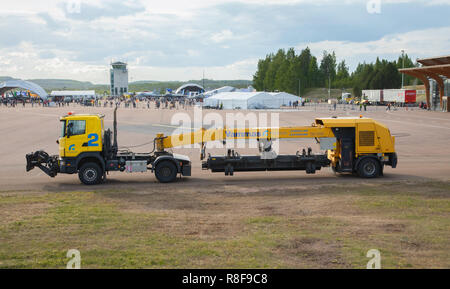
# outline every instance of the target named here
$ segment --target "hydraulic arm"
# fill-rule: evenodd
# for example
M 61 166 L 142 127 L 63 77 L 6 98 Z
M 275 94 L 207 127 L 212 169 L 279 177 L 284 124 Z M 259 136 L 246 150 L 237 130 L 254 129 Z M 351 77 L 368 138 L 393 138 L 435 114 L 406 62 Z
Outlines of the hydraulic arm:
M 165 136 L 161 134 L 157 136 L 157 148 L 161 151 L 165 149 L 200 143 L 206 143 L 214 141 L 222 141 L 240 139 L 252 139 L 257 140 L 266 139 L 270 140 L 281 139 L 312 138 L 334 138 L 334 134 L 331 128 L 320 126 L 306 126 L 302 127 L 291 127 L 269 128 L 260 128 L 256 129 L 252 128 L 234 129 L 228 129 L 224 128 L 218 129 L 202 129 L 195 132 L 169 136 Z

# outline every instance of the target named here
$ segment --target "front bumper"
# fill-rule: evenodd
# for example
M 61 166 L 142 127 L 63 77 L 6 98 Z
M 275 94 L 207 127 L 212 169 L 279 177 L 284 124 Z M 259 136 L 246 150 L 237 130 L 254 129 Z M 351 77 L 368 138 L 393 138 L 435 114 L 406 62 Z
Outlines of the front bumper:
M 59 169 L 60 173 L 71 174 L 77 173 L 76 160 L 75 158 L 60 158 L 59 161 Z

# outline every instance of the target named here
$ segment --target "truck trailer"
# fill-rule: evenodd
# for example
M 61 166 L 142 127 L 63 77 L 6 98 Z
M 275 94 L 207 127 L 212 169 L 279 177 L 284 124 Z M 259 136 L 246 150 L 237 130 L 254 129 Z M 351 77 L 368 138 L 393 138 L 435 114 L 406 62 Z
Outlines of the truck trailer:
M 363 90 L 362 92 L 363 98 L 367 100 L 372 103 L 384 104 L 385 103 L 405 103 L 407 104 L 416 103 L 417 94 L 416 90 L 394 89 L 386 89 L 382 90 Z
M 201 144 L 202 169 L 214 172 L 221 172 L 230 177 L 236 172 L 265 171 L 287 171 L 304 170 L 308 174 L 312 174 L 324 167 L 331 167 L 335 173 L 352 173 L 364 178 L 375 178 L 383 175 L 384 167 L 389 166 L 393 168 L 397 167 L 397 155 L 395 149 L 395 138 L 386 126 L 372 119 L 362 117 L 338 118 L 317 118 L 311 126 L 268 128 L 203 129 L 190 133 L 167 136 L 159 133 L 153 140 L 153 151 L 146 153 L 135 153 L 128 150 L 119 148 L 117 140 L 117 107 L 114 112 L 113 131 L 104 128 L 104 115 L 92 114 L 68 114 L 60 118 L 61 128 L 61 135 L 57 142 L 59 146 L 59 155 L 50 155 L 44 151 L 36 151 L 26 155 L 26 170 L 30 171 L 36 166 L 52 178 L 60 174 L 78 174 L 80 181 L 87 185 L 95 185 L 103 182 L 109 172 L 115 171 L 132 173 L 150 171 L 154 173 L 158 181 L 164 183 L 174 182 L 178 176 L 191 176 L 191 162 L 189 157 L 168 152 L 167 149 L 194 144 Z M 239 140 L 257 140 L 260 155 L 244 156 L 228 148 L 226 155 L 206 157 L 206 143 L 214 141 L 232 141 Z M 305 148 L 291 155 L 279 155 L 271 148 L 275 139 L 297 139 L 299 138 L 312 138 L 318 142 L 323 153 L 313 154 L 311 148 Z

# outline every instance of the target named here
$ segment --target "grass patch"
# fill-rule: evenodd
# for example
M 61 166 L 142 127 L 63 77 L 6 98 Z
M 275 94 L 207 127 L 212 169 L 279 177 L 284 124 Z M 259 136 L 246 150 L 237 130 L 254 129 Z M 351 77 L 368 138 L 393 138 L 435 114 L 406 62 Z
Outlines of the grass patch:
M 450 234 L 450 185 L 446 183 L 415 183 L 380 186 L 317 188 L 314 194 L 291 194 L 281 197 L 276 193 L 253 196 L 249 194 L 243 195 L 232 192 L 226 195 L 202 193 L 195 193 L 195 200 L 186 205 L 189 195 L 184 195 L 183 206 L 175 203 L 179 195 L 185 193 L 180 187 L 169 194 L 156 192 L 132 194 L 122 191 L 36 193 L 1 192 L 0 197 L 1 218 L 0 225 L 0 268 L 64 268 L 69 260 L 66 256 L 68 249 L 78 249 L 81 253 L 82 268 L 365 268 L 368 259 L 365 255 L 369 249 L 381 250 L 383 268 L 450 268 L 449 244 Z

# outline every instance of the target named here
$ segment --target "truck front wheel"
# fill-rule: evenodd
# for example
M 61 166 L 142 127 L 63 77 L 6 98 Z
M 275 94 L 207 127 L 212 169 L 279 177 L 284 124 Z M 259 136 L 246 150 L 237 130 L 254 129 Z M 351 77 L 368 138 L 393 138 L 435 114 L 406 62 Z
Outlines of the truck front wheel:
M 178 171 L 176 165 L 171 161 L 163 161 L 159 163 L 158 163 L 155 169 L 155 175 L 159 182 L 164 183 L 169 183 L 175 181 L 177 176 Z
M 381 168 L 380 164 L 376 159 L 372 158 L 366 158 L 362 160 L 361 160 L 358 166 L 358 167 L 357 171 L 359 176 L 363 178 L 374 178 L 378 177 L 381 173 Z
M 78 172 L 80 181 L 84 184 L 87 185 L 94 185 L 100 183 L 102 179 L 103 175 L 102 169 L 95 163 L 91 162 L 82 165 Z

